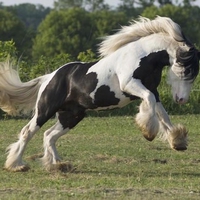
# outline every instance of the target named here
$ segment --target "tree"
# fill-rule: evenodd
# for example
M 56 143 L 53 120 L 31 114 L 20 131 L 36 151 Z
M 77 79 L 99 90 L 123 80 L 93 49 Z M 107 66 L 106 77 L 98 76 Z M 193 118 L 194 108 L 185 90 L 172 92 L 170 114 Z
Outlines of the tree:
M 83 0 L 56 0 L 58 1 L 54 1 L 54 8 L 57 10 L 66 9 L 73 8 L 77 8 L 75 7 L 81 8 L 83 4 Z
M 12 40 L 10 41 L 0 41 L 0 50 L 1 48 L 0 55 L 0 60 L 1 62 L 6 60 L 8 58 L 12 59 L 10 60 L 15 60 L 16 58 L 16 49 L 15 44 Z
M 84 51 L 91 48 L 93 44 L 94 40 L 93 35 L 94 37 L 95 26 L 88 12 L 80 8 L 73 8 L 73 9 L 54 11 L 50 12 L 50 13 L 39 26 L 37 35 L 34 41 L 33 48 L 33 57 L 36 58 L 40 57 L 42 55 L 50 57 L 54 56 L 61 53 L 66 53 L 70 54 L 75 57 L 80 53 L 78 52 Z
M 1 14 L 5 16 L 0 19 L 5 19 L 6 17 L 6 27 L 8 24 L 13 26 L 17 28 L 11 28 L 14 30 L 10 30 L 3 25 L 1 26 L 5 20 L 0 21 L 1 30 L 1 34 L 0 39 L 4 41 L 7 40 L 13 39 L 16 45 L 18 52 L 19 56 L 23 55 L 23 59 L 25 57 L 29 59 L 30 60 L 32 48 L 32 41 L 33 39 L 36 35 L 36 30 L 41 21 L 43 20 L 46 15 L 50 10 L 50 8 L 45 8 L 41 5 L 40 4 L 36 5 L 27 3 L 23 3 L 25 4 L 21 4 L 12 6 L 4 6 L 2 5 L 0 10 Z M 6 29 L 4 28 L 8 29 L 2 34 L 2 29 Z M 12 20 L 13 22 L 10 21 Z
M 127 24 L 128 20 L 128 18 L 125 13 L 121 12 L 109 11 L 103 10 L 97 12 L 91 13 L 92 18 L 94 21 L 96 28 L 96 32 L 95 34 L 96 38 L 103 37 L 101 36 L 109 35 L 114 33 L 123 25 Z
M 155 0 L 120 0 L 121 2 L 121 6 L 132 8 L 136 7 L 140 6 L 138 7 L 143 7 L 143 8 L 153 5 L 155 2 Z
M 172 4 L 172 0 L 158 0 L 158 4 L 159 2 L 160 6 L 163 6 L 167 4 Z
M 126 14 L 129 18 L 135 18 L 139 16 L 146 6 L 149 6 L 153 4 L 154 0 L 120 0 L 121 2 L 118 7 L 117 10 L 121 12 L 125 12 Z
M 38 26 L 41 22 L 51 10 L 50 8 L 46 8 L 42 5 L 38 4 L 38 5 L 28 3 L 25 3 L 21 4 L 13 6 L 14 11 L 15 9 L 16 14 L 26 26 L 26 27 L 31 28 L 35 30 L 36 30 Z
M 156 0 L 138 0 L 137 4 L 141 7 L 145 8 L 150 6 L 154 5 L 155 1 Z
M 59 0 L 54 2 L 54 6 L 56 10 L 66 9 L 73 8 L 84 8 L 86 10 L 93 12 L 99 10 L 105 9 L 107 10 L 109 9 L 109 5 L 107 4 L 105 4 L 104 0 Z
M 2 9 L 0 9 L 0 20 L 1 18 L 0 25 L 0 41 L 8 41 L 13 40 L 15 44 L 19 54 L 23 54 L 24 49 L 23 48 L 24 43 L 26 42 L 25 40 L 26 34 L 26 30 L 24 25 L 17 16 L 12 13 Z
M 183 5 L 186 6 L 191 6 L 191 3 L 197 1 L 195 0 L 183 0 Z
M 136 0 L 119 0 L 121 1 L 121 5 L 126 6 L 131 8 L 135 7 L 135 5 L 136 3 L 137 5 Z
M 83 2 L 83 6 L 88 10 L 92 12 L 100 10 L 109 10 L 109 5 L 107 4 L 105 4 L 104 0 L 84 0 Z

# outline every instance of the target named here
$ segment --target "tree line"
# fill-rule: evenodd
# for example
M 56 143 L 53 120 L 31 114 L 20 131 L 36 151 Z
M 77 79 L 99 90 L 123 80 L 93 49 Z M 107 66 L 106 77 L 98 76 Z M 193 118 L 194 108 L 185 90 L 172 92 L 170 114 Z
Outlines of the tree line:
M 103 36 L 112 34 L 122 26 L 128 24 L 130 20 L 135 19 L 140 15 L 149 18 L 153 18 L 157 15 L 170 17 L 175 21 L 180 24 L 184 32 L 196 45 L 200 46 L 200 7 L 191 5 L 194 0 L 185 0 L 178 4 L 177 1 L 167 0 L 121 0 L 118 6 L 114 8 L 106 4 L 104 0 L 59 0 L 54 2 L 54 8 L 46 8 L 41 5 L 36 5 L 27 3 L 11 6 L 5 6 L 0 2 L 0 41 L 6 41 L 13 40 L 17 50 L 17 56 L 21 57 L 25 60 L 29 60 L 33 61 L 38 60 L 40 56 L 53 57 L 65 53 L 70 54 L 75 60 L 79 53 L 90 49 L 97 55 L 98 44 L 101 40 L 99 39 Z

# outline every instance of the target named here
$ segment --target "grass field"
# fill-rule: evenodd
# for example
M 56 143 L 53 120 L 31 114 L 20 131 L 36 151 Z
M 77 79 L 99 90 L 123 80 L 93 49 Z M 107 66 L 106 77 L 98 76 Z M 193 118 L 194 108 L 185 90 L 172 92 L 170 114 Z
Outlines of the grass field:
M 146 141 L 134 123 L 134 117 L 127 116 L 119 117 L 87 117 L 75 128 L 68 134 L 64 136 L 57 142 L 58 150 L 63 159 L 72 163 L 75 170 L 71 173 L 53 172 L 44 171 L 38 159 L 32 161 L 29 157 L 42 152 L 42 132 L 54 122 L 53 119 L 46 125 L 42 129 L 31 141 L 28 146 L 24 158 L 30 164 L 31 170 L 23 173 L 13 173 L 3 170 L 3 166 L 6 158 L 5 150 L 8 145 L 17 140 L 17 134 L 27 122 L 27 120 L 2 120 L 0 124 L 0 162 L 1 166 L 0 171 L 0 199 L 4 200 L 11 199 L 21 200 L 34 199 L 53 199 L 57 200 L 64 199 L 107 199 L 156 200 L 166 200 L 170 199 L 179 200 L 185 200 L 200 199 L 200 115 L 184 115 L 180 116 L 171 116 L 173 123 L 183 123 L 189 130 L 189 143 L 188 150 L 184 152 L 178 152 L 170 149 L 168 144 L 162 142 L 157 139 L 152 142 Z

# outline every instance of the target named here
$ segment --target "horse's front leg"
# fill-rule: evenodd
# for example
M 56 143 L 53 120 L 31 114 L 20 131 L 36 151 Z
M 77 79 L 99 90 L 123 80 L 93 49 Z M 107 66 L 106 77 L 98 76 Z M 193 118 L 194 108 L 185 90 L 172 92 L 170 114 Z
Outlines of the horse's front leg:
M 179 125 L 175 126 L 172 124 L 168 115 L 164 108 L 160 102 L 157 102 L 156 105 L 155 109 L 159 119 L 160 125 L 160 133 L 162 134 L 161 137 L 164 140 L 168 140 L 169 143 L 172 149 L 179 150 L 186 150 L 187 148 L 187 132 L 186 128 L 182 125 L 178 124 Z
M 143 135 L 147 140 L 152 141 L 156 136 L 159 131 L 159 124 L 158 117 L 156 114 L 155 110 L 156 100 L 154 94 L 151 92 L 145 87 L 144 86 L 139 79 L 133 79 L 124 87 L 124 91 L 132 95 L 140 97 L 142 99 L 143 99 L 142 103 L 141 103 L 139 108 L 139 112 L 136 116 L 136 122 L 142 131 Z

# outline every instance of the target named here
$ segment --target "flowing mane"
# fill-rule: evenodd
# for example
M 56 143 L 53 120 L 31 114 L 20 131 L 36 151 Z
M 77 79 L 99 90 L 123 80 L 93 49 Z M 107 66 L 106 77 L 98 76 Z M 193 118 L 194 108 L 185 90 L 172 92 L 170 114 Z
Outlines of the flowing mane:
M 171 20 L 170 18 L 157 16 L 154 20 L 151 20 L 147 18 L 143 17 L 139 17 L 138 21 L 132 21 L 129 26 L 123 26 L 122 29 L 113 35 L 109 36 L 106 36 L 104 40 L 100 43 L 99 52 L 102 57 L 106 56 L 112 53 L 121 47 L 131 42 L 133 42 L 140 39 L 141 38 L 155 33 L 159 33 L 168 35 L 175 39 L 177 41 L 184 41 L 184 37 L 181 30 L 180 26 Z

